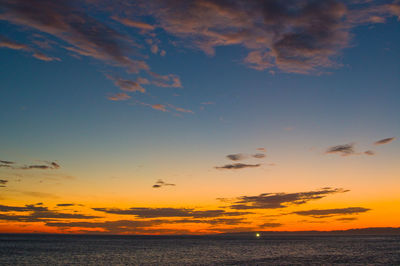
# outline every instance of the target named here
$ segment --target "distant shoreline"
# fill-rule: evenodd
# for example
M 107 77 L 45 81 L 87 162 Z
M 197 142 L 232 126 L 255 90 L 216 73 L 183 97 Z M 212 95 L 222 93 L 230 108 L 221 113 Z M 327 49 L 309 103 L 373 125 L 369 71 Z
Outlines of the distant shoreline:
M 0 236 L 18 235 L 23 236 L 30 236 L 28 235 L 37 236 L 107 236 L 128 237 L 130 236 L 141 237 L 200 237 L 255 237 L 255 233 L 260 233 L 261 237 L 266 236 L 352 236 L 393 235 L 400 235 L 400 227 L 371 227 L 369 228 L 362 228 L 343 230 L 321 231 L 254 231 L 240 232 L 228 233 L 206 234 L 194 234 L 192 235 L 188 234 L 182 235 L 178 234 L 172 235 L 142 235 L 136 234 L 111 234 L 107 233 L 95 232 L 92 234 L 78 234 L 74 233 L 69 234 L 49 233 L 0 233 Z

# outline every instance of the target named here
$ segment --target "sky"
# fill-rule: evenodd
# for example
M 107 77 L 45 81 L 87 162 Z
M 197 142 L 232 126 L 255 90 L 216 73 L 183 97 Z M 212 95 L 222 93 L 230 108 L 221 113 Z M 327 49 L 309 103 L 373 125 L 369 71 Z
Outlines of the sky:
M 241 0 L 152 0 L 148 1 L 108 0 L 0 0 L 0 233 L 185 234 L 204 234 L 255 231 L 347 230 L 353 228 L 400 227 L 400 118 L 400 1 L 340 0 L 315 1 Z

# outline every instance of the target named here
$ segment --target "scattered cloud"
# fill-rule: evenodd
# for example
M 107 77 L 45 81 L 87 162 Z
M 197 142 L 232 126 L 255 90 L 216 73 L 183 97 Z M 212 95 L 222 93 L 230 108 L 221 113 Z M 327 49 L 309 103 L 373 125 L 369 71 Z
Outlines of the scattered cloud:
M 264 193 L 257 196 L 243 196 L 236 198 L 234 202 L 228 207 L 235 210 L 256 209 L 272 209 L 285 208 L 291 205 L 299 205 L 307 203 L 307 202 L 324 198 L 329 195 L 340 193 L 348 192 L 350 190 L 345 190 L 341 188 L 330 188 L 329 187 L 318 190 L 306 192 L 288 193 Z
M 2 164 L 5 164 L 10 165 L 11 164 L 15 164 L 15 162 L 10 161 L 0 160 L 1 165 Z
M 257 154 L 253 154 L 252 157 L 259 159 L 265 158 L 267 156 L 263 153 L 255 153 Z
M 57 204 L 56 206 L 61 207 L 67 207 L 74 206 L 77 204 L 71 203 L 59 203 L 61 204 Z
M 341 145 L 333 146 L 327 149 L 326 153 L 329 154 L 338 154 L 342 156 L 347 156 L 355 154 L 354 148 L 354 144 L 343 144 L 345 145 Z
M 0 205 L 0 212 L 3 212 L 0 215 L 0 220 L 5 221 L 30 222 L 55 221 L 59 219 L 89 219 L 100 218 L 99 216 L 87 215 L 75 213 L 66 213 L 48 209 L 49 208 L 42 205 L 44 204 L 29 204 L 24 206 L 16 206 Z M 24 213 L 22 214 L 6 214 L 9 213 L 13 213 L 15 212 Z
M 395 140 L 396 138 L 394 137 L 390 137 L 392 138 L 387 138 L 379 140 L 374 143 L 376 145 L 380 145 L 387 144 Z
M 0 187 L 6 187 L 6 185 L 8 182 L 8 180 L 0 179 Z
M 122 101 L 127 100 L 131 98 L 132 97 L 125 93 L 117 93 L 108 97 L 107 98 L 112 101 Z
M 240 163 L 237 163 L 233 164 L 227 164 L 223 166 L 218 166 L 214 168 L 219 169 L 232 169 L 234 170 L 248 168 L 253 168 L 261 166 L 261 164 L 246 164 Z
M 131 215 L 135 216 L 139 218 L 150 218 L 173 217 L 182 217 L 205 218 L 212 218 L 224 216 L 239 216 L 243 215 L 250 214 L 250 212 L 231 212 L 223 210 L 197 210 L 189 208 L 153 208 L 136 207 L 127 209 L 109 208 L 93 208 L 93 210 L 99 211 L 111 214 L 124 215 Z
M 242 160 L 247 158 L 248 157 L 244 154 L 241 153 L 237 154 L 232 154 L 225 156 L 229 159 L 233 161 L 237 161 Z
M 61 167 L 57 162 L 51 161 L 41 161 L 43 164 L 20 165 L 16 165 L 16 163 L 11 161 L 0 160 L 0 167 L 12 169 L 16 170 L 20 170 L 39 169 L 45 170 L 50 169 L 58 169 Z
M 269 222 L 259 225 L 260 228 L 273 228 L 280 227 L 284 224 L 281 223 L 273 222 Z
M 175 184 L 169 183 L 164 182 L 162 179 L 160 179 L 151 187 L 156 188 L 158 188 L 166 186 L 175 186 Z
M 151 105 L 151 109 L 152 108 L 156 110 L 158 110 L 163 112 L 167 112 L 166 106 L 162 104 L 153 104 L 155 105 Z
M 369 211 L 371 210 L 366 208 L 360 207 L 350 207 L 346 208 L 326 209 L 315 209 L 315 210 L 297 211 L 292 213 L 295 214 L 305 216 L 309 216 L 315 218 L 324 218 L 333 216 L 344 215 L 357 214 Z
M 368 150 L 363 153 L 366 155 L 372 156 L 376 154 L 375 152 L 371 150 Z
M 314 1 L 310 0 L 292 1 L 281 1 L 277 0 L 263 1 L 248 1 L 244 0 L 222 1 L 205 0 L 199 1 L 192 1 L 184 4 L 180 1 L 146 1 L 145 10 L 158 21 L 158 27 L 175 36 L 181 38 L 186 46 L 197 48 L 209 55 L 215 55 L 215 48 L 221 46 L 240 45 L 248 50 L 247 56 L 243 59 L 243 63 L 249 67 L 259 70 L 267 69 L 271 70 L 278 69 L 285 72 L 304 73 L 319 73 L 321 69 L 341 66 L 340 62 L 336 61 L 342 50 L 350 46 L 352 28 L 367 23 L 381 23 L 387 16 L 398 16 L 399 5 L 395 4 L 389 5 L 376 5 L 366 2 L 364 6 L 357 6 L 349 2 L 331 0 L 327 1 Z M 373 15 L 377 19 L 366 21 L 365 19 Z
M 112 18 L 117 21 L 126 26 L 131 27 L 132 27 L 147 31 L 151 31 L 155 29 L 155 26 L 143 22 L 137 21 L 136 21 L 126 18 L 121 18 L 114 16 Z

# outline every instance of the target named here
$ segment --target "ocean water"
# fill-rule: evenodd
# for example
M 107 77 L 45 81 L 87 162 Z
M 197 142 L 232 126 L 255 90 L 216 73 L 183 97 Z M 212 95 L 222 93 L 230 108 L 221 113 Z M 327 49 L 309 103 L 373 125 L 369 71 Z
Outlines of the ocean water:
M 334 264 L 343 265 L 400 265 L 400 236 L 263 236 L 258 239 L 252 236 L 166 236 L 160 237 L 138 236 L 105 236 L 27 235 L 0 235 L 0 265 L 330 265 Z

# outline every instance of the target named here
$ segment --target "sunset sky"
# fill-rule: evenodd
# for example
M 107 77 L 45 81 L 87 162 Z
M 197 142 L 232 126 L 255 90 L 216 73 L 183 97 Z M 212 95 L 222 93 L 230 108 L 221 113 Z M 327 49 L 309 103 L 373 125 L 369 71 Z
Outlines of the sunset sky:
M 201 234 L 248 231 L 337 230 L 356 228 L 400 226 L 400 141 L 400 49 L 400 1 L 336 0 L 319 1 L 239 0 L 136 0 L 85 0 L 77 1 L 49 0 L 0 0 L 0 233 L 17 232 L 144 234 Z

